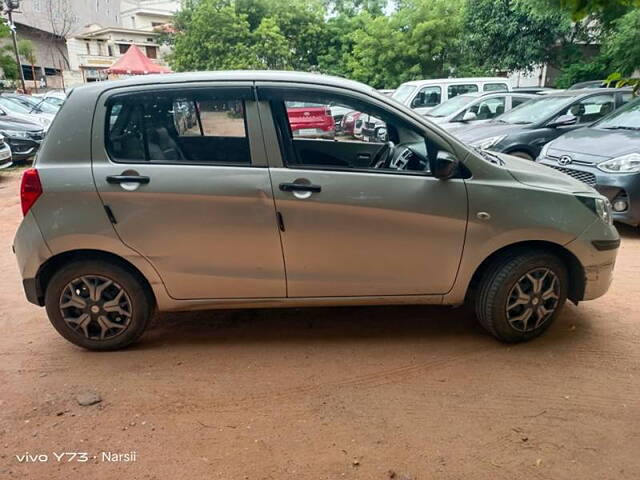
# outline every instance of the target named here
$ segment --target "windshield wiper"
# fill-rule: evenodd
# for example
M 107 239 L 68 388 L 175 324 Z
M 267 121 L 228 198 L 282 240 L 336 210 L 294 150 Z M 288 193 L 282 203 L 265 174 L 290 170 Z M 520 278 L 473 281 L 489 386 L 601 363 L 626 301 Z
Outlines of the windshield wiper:
M 602 127 L 603 129 L 610 130 L 627 130 L 636 131 L 640 130 L 640 127 L 624 126 L 614 126 L 612 127 Z
M 499 157 L 494 154 L 490 153 L 489 151 L 483 150 L 478 147 L 472 147 L 475 151 L 483 157 L 483 158 L 491 163 L 496 164 L 502 166 L 505 164 L 503 160 Z

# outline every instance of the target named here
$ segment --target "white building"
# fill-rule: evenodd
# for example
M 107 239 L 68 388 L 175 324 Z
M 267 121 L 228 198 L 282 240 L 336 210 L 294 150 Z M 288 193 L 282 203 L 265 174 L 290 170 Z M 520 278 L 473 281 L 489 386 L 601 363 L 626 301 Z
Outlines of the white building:
M 180 6 L 179 0 L 122 0 L 120 6 L 120 12 L 121 24 L 124 28 L 146 30 L 150 31 L 156 28 L 171 22 L 174 15 L 178 10 Z
M 125 53 L 132 44 L 137 46 L 154 62 L 165 65 L 160 56 L 160 46 L 157 42 L 158 32 L 118 27 L 103 27 L 98 24 L 91 24 L 83 31 L 67 39 L 67 47 L 69 55 L 71 73 L 68 73 L 67 83 L 74 84 L 107 79 L 104 70 L 110 66 L 121 56 Z

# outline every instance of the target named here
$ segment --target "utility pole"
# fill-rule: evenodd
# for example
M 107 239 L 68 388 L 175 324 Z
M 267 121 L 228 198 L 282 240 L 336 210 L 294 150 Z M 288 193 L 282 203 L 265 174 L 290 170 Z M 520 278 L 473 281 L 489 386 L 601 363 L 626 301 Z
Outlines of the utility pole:
M 27 93 L 25 81 L 19 54 L 18 50 L 16 34 L 16 28 L 13 22 L 12 15 L 12 11 L 19 9 L 19 0 L 5 0 L 7 15 L 8 13 L 9 26 L 12 35 L 12 39 L 17 65 L 18 70 L 20 77 L 23 93 Z

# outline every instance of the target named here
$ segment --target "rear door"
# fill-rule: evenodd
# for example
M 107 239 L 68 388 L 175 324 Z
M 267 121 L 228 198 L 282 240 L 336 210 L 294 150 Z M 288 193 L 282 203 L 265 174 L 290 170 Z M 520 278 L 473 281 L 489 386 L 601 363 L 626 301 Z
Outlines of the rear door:
M 119 236 L 124 243 L 148 259 L 159 273 L 170 295 L 177 299 L 242 298 L 286 297 L 283 260 L 261 130 L 251 84 L 225 86 L 216 84 L 208 87 L 192 87 L 136 88 L 112 91 L 99 101 L 94 118 L 93 153 L 93 174 L 98 191 Z

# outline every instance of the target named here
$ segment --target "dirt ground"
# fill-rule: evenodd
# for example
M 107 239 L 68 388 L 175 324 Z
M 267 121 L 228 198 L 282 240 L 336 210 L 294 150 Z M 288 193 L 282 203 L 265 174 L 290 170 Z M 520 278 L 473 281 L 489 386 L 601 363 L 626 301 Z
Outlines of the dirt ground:
M 390 479 L 640 479 L 640 233 L 622 227 L 623 240 L 612 290 L 603 299 L 568 308 L 543 338 L 518 346 L 504 346 L 482 332 L 465 309 L 396 307 L 217 312 L 163 316 L 136 347 L 115 353 L 88 353 L 64 341 L 50 325 L 43 310 L 26 302 L 10 245 L 20 217 L 17 173 L 0 176 L 0 478 L 57 479 Z M 136 451 L 135 461 L 108 462 L 101 452 L 125 452 Z M 95 391 L 103 401 L 91 406 L 79 406 L 76 395 Z M 71 454 L 57 461 L 53 453 L 86 452 L 89 462 L 69 461 Z M 26 453 L 48 455 L 48 461 L 18 463 Z

